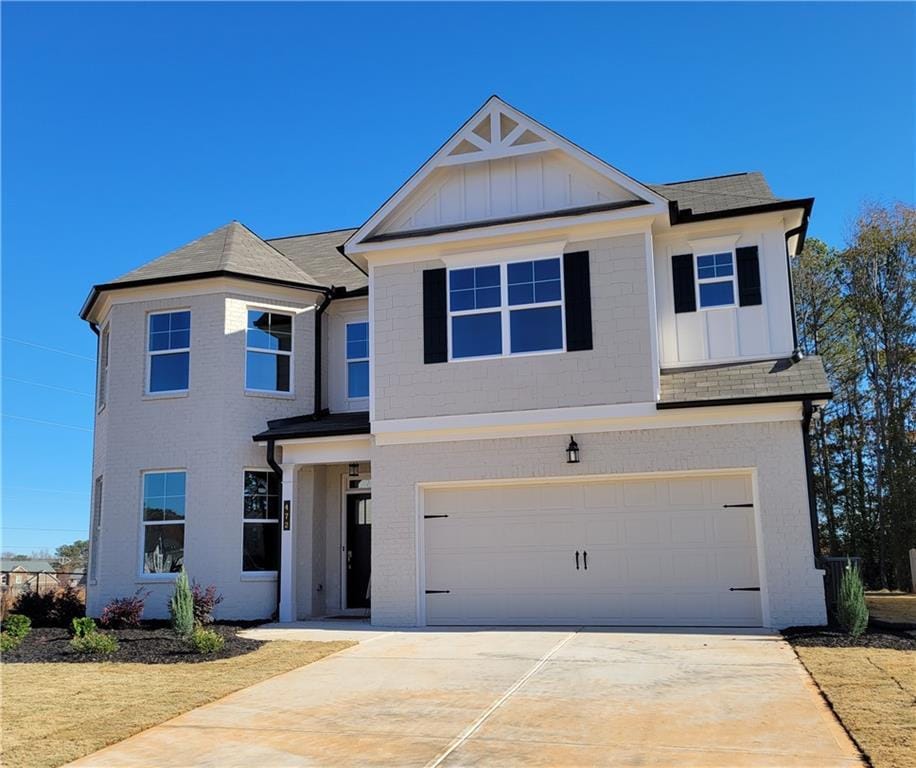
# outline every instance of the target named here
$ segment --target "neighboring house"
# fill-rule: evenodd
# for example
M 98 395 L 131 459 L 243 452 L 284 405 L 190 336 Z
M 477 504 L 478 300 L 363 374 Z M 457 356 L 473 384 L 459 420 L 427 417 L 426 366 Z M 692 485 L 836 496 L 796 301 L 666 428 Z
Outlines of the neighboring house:
M 64 586 L 76 587 L 85 585 L 85 574 L 83 570 L 63 571 L 58 568 L 55 562 L 41 559 L 21 559 L 3 558 L 0 562 L 0 573 L 2 573 L 2 585 L 14 593 L 29 590 L 36 590 L 42 592 Z
M 375 625 L 564 624 L 783 626 L 824 622 L 824 590 L 813 547 L 805 433 L 813 411 L 831 395 L 819 359 L 798 355 L 788 259 L 802 248 L 813 200 L 776 198 L 759 172 L 663 184 L 638 182 L 493 96 L 359 228 L 265 240 L 235 221 L 112 282 L 94 286 L 81 313 L 100 337 L 88 611 L 95 616 L 111 598 L 149 589 L 147 616 L 164 616 L 175 573 L 183 566 L 196 581 L 218 585 L 223 617 L 292 619 L 369 612 Z

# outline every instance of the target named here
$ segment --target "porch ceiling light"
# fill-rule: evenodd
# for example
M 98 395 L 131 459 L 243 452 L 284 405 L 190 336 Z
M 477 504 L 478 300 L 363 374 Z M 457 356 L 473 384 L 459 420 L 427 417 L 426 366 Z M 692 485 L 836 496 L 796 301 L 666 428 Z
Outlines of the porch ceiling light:
M 580 454 L 579 447 L 573 436 L 570 434 L 570 441 L 566 450 L 567 463 L 572 464 L 580 462 Z
M 358 477 L 360 473 L 360 463 L 350 463 L 348 469 L 348 473 L 349 477 Z

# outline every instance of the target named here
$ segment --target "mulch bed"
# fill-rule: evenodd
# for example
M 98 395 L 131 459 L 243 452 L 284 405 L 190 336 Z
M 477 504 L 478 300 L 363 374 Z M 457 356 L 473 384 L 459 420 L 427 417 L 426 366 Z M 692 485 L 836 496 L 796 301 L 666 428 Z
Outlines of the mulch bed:
M 74 663 L 106 661 L 144 663 L 148 664 L 195 663 L 235 657 L 249 653 L 264 645 L 263 641 L 250 640 L 238 636 L 238 630 L 257 625 L 258 622 L 217 623 L 209 626 L 224 637 L 225 645 L 221 651 L 209 654 L 199 654 L 184 641 L 178 638 L 165 622 L 144 622 L 141 628 L 130 629 L 100 630 L 115 635 L 120 647 L 113 655 L 102 658 L 76 652 L 69 646 L 70 636 L 68 630 L 57 628 L 33 628 L 17 649 L 3 654 L 3 663 L 48 663 L 61 662 Z
M 840 629 L 832 627 L 792 627 L 781 631 L 785 638 L 794 646 L 850 648 L 854 647 L 916 651 L 916 636 L 903 631 L 875 627 L 871 627 L 859 637 L 854 639 Z

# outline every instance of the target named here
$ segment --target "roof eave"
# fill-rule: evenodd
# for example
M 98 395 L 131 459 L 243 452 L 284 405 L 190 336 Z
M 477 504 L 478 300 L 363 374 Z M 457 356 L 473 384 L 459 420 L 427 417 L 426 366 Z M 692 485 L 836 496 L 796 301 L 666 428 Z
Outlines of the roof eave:
M 670 222 L 672 226 L 691 223 L 716 220 L 765 213 L 795 210 L 802 210 L 806 222 L 810 215 L 815 198 L 799 198 L 801 199 L 782 200 L 739 208 L 720 210 L 697 214 L 692 213 L 691 209 L 679 209 L 676 204 L 669 209 Z
M 656 406 L 657 410 L 664 410 L 685 408 L 708 407 L 730 405 L 744 405 L 789 402 L 801 402 L 807 400 L 829 400 L 833 398 L 833 392 L 829 390 L 825 392 L 798 393 L 764 396 L 752 396 L 729 398 L 703 399 L 698 400 L 658 402 Z
M 277 278 L 273 278 L 236 272 L 232 270 L 215 270 L 206 272 L 187 275 L 173 275 L 149 278 L 145 278 L 93 285 L 80 311 L 80 318 L 85 321 L 89 321 L 89 316 L 96 302 L 103 292 L 131 288 L 146 287 L 158 285 L 226 277 L 252 282 L 275 285 L 327 294 L 332 291 L 333 287 L 304 283 Z

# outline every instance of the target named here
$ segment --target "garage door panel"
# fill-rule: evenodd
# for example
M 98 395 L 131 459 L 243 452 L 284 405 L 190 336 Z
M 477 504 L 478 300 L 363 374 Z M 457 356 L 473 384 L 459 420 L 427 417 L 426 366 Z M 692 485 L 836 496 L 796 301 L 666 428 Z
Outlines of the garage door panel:
M 753 508 L 721 506 L 746 503 L 752 498 L 750 477 L 699 477 L 651 479 L 437 489 L 427 495 L 423 512 L 450 516 L 425 521 L 426 588 L 450 590 L 447 594 L 427 595 L 427 621 L 431 624 L 559 624 L 760 626 L 760 593 L 728 590 L 732 588 L 756 588 L 759 582 Z M 575 566 L 575 552 L 580 552 L 580 569 Z

